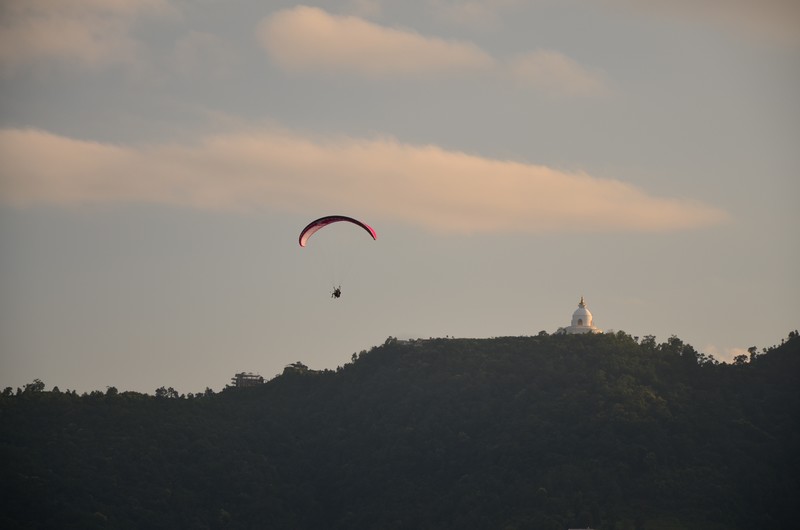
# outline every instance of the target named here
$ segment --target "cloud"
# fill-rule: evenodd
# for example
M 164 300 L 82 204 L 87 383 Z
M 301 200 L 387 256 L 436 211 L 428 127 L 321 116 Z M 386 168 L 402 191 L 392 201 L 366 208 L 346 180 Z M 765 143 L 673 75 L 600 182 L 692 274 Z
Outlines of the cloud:
M 402 76 L 485 69 L 493 64 L 491 57 L 476 46 L 469 43 L 425 37 L 411 31 L 387 28 L 356 17 L 331 15 L 318 8 L 301 6 L 277 12 L 263 21 L 259 26 L 258 37 L 272 60 L 286 70 L 304 72 L 336 71 L 360 74 L 372 78 L 391 78 Z
M 275 130 L 262 130 L 205 137 L 191 144 L 121 146 L 72 139 L 37 130 L 0 129 L 0 201 L 22 207 L 35 204 L 78 205 L 95 203 L 148 202 L 216 210 L 268 209 L 312 214 L 323 210 L 359 211 L 376 218 L 391 219 L 442 232 L 481 233 L 508 231 L 531 233 L 551 232 L 666 231 L 695 228 L 725 221 L 725 212 L 698 202 L 652 196 L 622 181 L 594 177 L 582 172 L 565 172 L 539 165 L 490 159 L 437 147 L 405 144 L 389 138 L 363 139 L 345 137 L 321 140 Z
M 6 73 L 22 65 L 44 60 L 56 60 L 67 61 L 86 67 L 96 67 L 110 64 L 136 61 L 139 45 L 131 35 L 131 26 L 139 16 L 159 16 L 175 13 L 166 0 L 62 0 L 58 1 L 42 0 L 5 0 L 0 8 L 0 69 Z
M 623 5 L 633 10 L 652 13 L 660 16 L 664 15 L 700 23 L 710 27 L 716 27 L 751 39 L 783 45 L 800 46 L 800 3 L 795 0 L 651 0 L 645 3 L 638 0 L 603 0 L 607 3 L 614 5 Z
M 608 86 L 601 73 L 595 73 L 588 70 L 575 61 L 558 52 L 549 50 L 538 50 L 520 56 L 509 62 L 509 70 L 513 79 L 522 85 L 534 87 L 549 93 L 582 96 L 602 95 L 608 92 Z
M 541 50 L 524 54 L 509 61 L 501 60 L 493 57 L 472 43 L 460 41 L 449 41 L 420 35 L 411 31 L 389 28 L 352 16 L 332 15 L 320 9 L 302 6 L 277 12 L 263 21 L 259 26 L 258 38 L 270 57 L 278 66 L 287 71 L 311 74 L 323 72 L 335 72 L 360 75 L 372 79 L 394 79 L 417 76 L 438 76 L 450 74 L 486 74 L 504 79 L 513 79 L 519 86 L 530 87 L 552 93 L 581 96 L 607 93 L 607 84 L 601 75 L 583 67 L 577 62 L 558 52 Z M 464 4 L 440 4 L 438 8 L 476 14 L 498 7 L 481 2 L 468 2 Z

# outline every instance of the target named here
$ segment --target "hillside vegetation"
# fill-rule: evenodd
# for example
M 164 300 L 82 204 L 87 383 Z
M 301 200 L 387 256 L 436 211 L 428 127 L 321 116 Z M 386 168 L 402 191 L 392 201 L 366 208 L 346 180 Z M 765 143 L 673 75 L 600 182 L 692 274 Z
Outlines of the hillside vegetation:
M 110 389 L 79 396 L 73 392 L 47 391 L 39 380 L 0 398 L 0 528 L 207 528 L 554 529 L 712 529 L 793 528 L 800 491 L 800 339 L 795 331 L 782 344 L 727 364 L 716 363 L 674 337 L 659 345 L 651 336 L 640 341 L 621 332 L 603 335 L 546 335 L 489 339 L 388 340 L 335 371 L 314 371 L 297 362 L 263 385 L 185 396 L 162 388 L 153 396 Z

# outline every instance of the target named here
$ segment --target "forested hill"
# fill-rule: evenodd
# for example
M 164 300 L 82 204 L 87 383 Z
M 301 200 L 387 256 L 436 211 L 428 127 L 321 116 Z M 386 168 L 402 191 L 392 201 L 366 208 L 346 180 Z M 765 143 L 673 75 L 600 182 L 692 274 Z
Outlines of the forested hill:
M 800 489 L 800 339 L 795 331 L 779 346 L 756 352 L 732 365 L 716 363 L 674 337 L 659 345 L 651 336 L 640 341 L 621 333 L 602 335 L 557 335 L 488 339 L 388 340 L 335 371 L 313 371 L 298 363 L 264 385 L 186 396 L 161 391 L 155 396 L 110 390 L 79 396 L 71 392 L 48 391 L 37 381 L 16 394 L 7 389 L 0 401 L 0 528 L 117 528 L 506 529 L 712 529 L 794 528 Z

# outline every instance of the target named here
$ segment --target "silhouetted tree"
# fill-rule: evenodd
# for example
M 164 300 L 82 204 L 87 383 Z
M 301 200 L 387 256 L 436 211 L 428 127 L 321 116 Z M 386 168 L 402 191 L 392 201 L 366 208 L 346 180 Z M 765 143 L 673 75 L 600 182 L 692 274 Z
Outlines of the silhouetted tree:
M 35 379 L 32 383 L 25 384 L 23 392 L 26 393 L 32 393 L 41 392 L 45 389 L 45 384 L 39 379 Z

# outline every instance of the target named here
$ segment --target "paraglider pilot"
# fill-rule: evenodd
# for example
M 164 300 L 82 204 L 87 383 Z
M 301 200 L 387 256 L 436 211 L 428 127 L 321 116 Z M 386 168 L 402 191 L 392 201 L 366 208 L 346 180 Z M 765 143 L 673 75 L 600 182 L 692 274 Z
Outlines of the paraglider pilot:
M 341 294 L 341 286 L 337 286 L 339 287 L 335 287 L 331 295 L 332 298 L 340 298 Z

